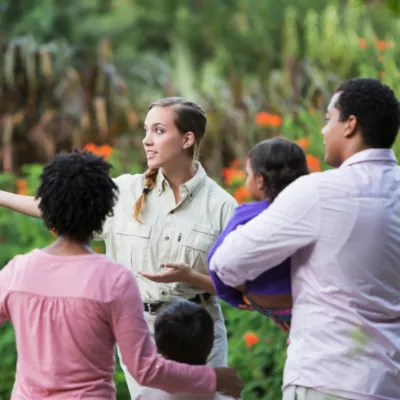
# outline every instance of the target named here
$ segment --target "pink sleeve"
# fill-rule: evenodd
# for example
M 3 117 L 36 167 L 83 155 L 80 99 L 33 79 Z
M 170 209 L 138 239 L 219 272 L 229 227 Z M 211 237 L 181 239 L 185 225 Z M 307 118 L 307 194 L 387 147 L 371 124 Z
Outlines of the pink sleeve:
M 140 385 L 160 389 L 172 393 L 214 394 L 216 390 L 216 376 L 214 370 L 207 366 L 192 366 L 166 360 L 158 356 L 155 346 L 150 337 L 147 324 L 144 317 L 143 305 L 135 278 L 130 271 L 124 271 L 114 289 L 118 296 L 111 304 L 112 325 L 116 339 L 120 349 L 123 361 L 129 372 Z
M 6 266 L 1 269 L 0 274 L 0 325 L 4 324 L 9 318 L 4 301 L 5 297 L 6 297 L 11 265 L 14 260 L 12 260 Z

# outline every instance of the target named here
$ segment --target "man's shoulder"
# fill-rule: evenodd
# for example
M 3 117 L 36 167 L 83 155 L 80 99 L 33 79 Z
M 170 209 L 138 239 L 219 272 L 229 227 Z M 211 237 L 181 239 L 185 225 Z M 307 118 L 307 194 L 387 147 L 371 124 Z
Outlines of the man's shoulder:
M 308 175 L 304 178 L 308 185 L 318 192 L 319 197 L 322 199 L 331 198 L 336 196 L 345 189 L 348 185 L 352 186 L 350 181 L 351 179 L 348 175 L 344 169 L 331 169 L 321 172 L 315 172 Z

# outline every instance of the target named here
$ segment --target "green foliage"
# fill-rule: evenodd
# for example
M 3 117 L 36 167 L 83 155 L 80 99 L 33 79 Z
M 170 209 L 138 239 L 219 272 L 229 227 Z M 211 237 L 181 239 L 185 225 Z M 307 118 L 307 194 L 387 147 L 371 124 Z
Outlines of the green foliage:
M 84 71 L 79 81 L 82 87 L 95 80 L 86 79 L 98 61 L 105 60 L 106 70 L 114 64 L 129 87 L 130 100 L 138 116 L 138 124 L 113 126 L 106 141 L 115 148 L 111 160 L 114 166 L 113 177 L 125 172 L 135 173 L 143 170 L 143 157 L 140 151 L 143 120 L 148 104 L 156 98 L 173 95 L 183 95 L 202 104 L 208 113 L 208 132 L 203 146 L 202 161 L 211 175 L 218 181 L 222 169 L 238 158 L 242 160 L 248 150 L 255 142 L 277 134 L 296 140 L 308 138 L 308 152 L 319 160 L 322 170 L 328 167 L 322 162 L 324 150 L 320 132 L 323 121 L 324 109 L 332 92 L 341 80 L 358 75 L 378 78 L 391 85 L 400 97 L 400 26 L 398 1 L 328 0 L 293 0 L 271 1 L 237 0 L 134 0 L 93 0 L 64 2 L 59 0 L 18 1 L 4 0 L 0 2 L 0 26 L 3 34 L 13 43 L 29 44 L 45 53 L 51 52 L 55 74 L 64 83 L 64 101 L 59 109 L 74 113 L 74 124 L 82 124 L 82 110 L 93 113 L 93 107 L 78 107 L 71 95 L 74 91 L 74 74 L 63 76 L 61 72 L 66 65 L 69 71 Z M 229 364 L 238 368 L 246 383 L 243 400 L 275 400 L 280 398 L 282 372 L 286 349 L 286 338 L 270 321 L 255 313 L 238 311 L 224 304 L 229 337 Z M 0 209 L 0 267 L 17 254 L 48 245 L 53 238 L 41 221 Z M 16 356 L 14 334 L 9 324 L 0 328 L 0 400 L 9 398 L 13 381 Z M 20 164 L 33 161 L 28 157 L 32 142 L 17 113 L 28 106 L 24 96 L 4 102 L 1 107 L 14 115 L 13 122 L 22 124 L 13 131 L 15 140 L 26 147 L 19 160 Z M 41 165 L 30 165 L 23 168 L 18 179 L 26 179 L 28 192 L 33 195 L 38 183 Z M 283 121 L 281 126 L 258 125 L 254 117 L 261 111 L 280 115 Z M 0 189 L 18 191 L 17 176 L 3 172 L 0 176 Z M 129 398 L 122 372 L 117 368 L 115 378 L 120 400 Z M 244 336 L 248 331 L 258 335 L 261 341 L 252 348 L 247 348 Z M 113 94 L 107 98 L 112 107 L 118 102 L 125 111 L 127 103 L 123 89 L 119 102 Z M 89 136 L 95 142 L 101 142 L 101 129 L 94 123 Z M 78 146 L 87 142 L 73 129 L 67 128 Z M 46 132 L 49 141 L 55 141 L 62 130 L 53 129 Z M 0 62 L 0 76 L 5 71 L 4 64 L 10 65 L 11 57 L 1 57 Z M 8 150 L 6 137 L 0 133 L 0 148 Z M 116 88 L 121 88 L 115 70 L 111 68 Z M 129 109 L 125 119 L 135 120 L 136 114 Z M 94 243 L 96 250 L 104 251 L 103 244 Z M 395 145 L 396 154 L 400 156 L 400 140 Z M 227 189 L 233 192 L 240 187 L 240 183 Z M 95 104 L 96 96 L 92 96 L 91 104 Z M 118 112 L 115 121 L 119 121 L 121 116 Z M 58 93 L 55 84 L 51 91 Z M 44 111 L 38 101 L 38 110 Z
M 223 310 L 227 325 L 229 344 L 229 364 L 237 368 L 246 383 L 242 398 L 245 400 L 276 400 L 280 398 L 281 394 L 282 376 L 285 358 L 287 343 L 287 336 L 282 333 L 271 321 L 255 312 L 239 311 L 223 303 Z M 244 339 L 245 333 L 254 333 L 259 337 L 260 341 L 252 347 L 248 348 Z

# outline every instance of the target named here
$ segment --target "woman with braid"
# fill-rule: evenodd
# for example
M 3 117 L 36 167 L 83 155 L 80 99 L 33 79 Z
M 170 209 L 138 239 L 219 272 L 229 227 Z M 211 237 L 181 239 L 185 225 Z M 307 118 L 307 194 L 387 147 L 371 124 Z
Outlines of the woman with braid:
M 147 156 L 148 170 L 143 174 L 132 175 L 126 174 L 114 179 L 120 193 L 113 216 L 108 218 L 99 237 L 105 240 L 107 253 L 110 257 L 133 271 L 136 276 L 150 333 L 154 336 L 154 324 L 157 310 L 164 304 L 175 298 L 183 298 L 205 306 L 214 319 L 215 341 L 207 363 L 213 366 L 227 366 L 227 343 L 226 330 L 222 313 L 211 279 L 208 275 L 207 253 L 231 217 L 238 203 L 231 196 L 208 177 L 202 166 L 197 160 L 200 145 L 206 130 L 206 115 L 198 105 L 181 98 L 165 98 L 150 105 L 145 121 L 143 145 Z M 34 198 L 0 191 L 0 205 L 36 217 L 42 216 Z M 123 362 L 121 362 L 132 398 L 142 389 L 129 373 Z

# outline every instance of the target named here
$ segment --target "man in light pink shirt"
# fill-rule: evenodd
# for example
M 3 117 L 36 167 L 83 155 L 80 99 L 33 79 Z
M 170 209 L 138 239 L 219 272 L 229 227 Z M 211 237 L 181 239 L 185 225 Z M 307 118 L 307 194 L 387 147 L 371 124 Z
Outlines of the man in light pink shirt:
M 266 211 L 229 235 L 211 260 L 211 267 L 225 284 L 236 287 L 279 264 L 290 256 L 292 261 L 293 317 L 290 332 L 290 341 L 284 375 L 284 400 L 320 400 L 327 399 L 376 400 L 400 400 L 400 171 L 391 148 L 396 138 L 400 123 L 399 103 L 391 89 L 378 81 L 370 79 L 354 79 L 343 83 L 336 91 L 327 109 L 326 122 L 322 132 L 324 138 L 326 162 L 337 169 L 302 177 L 286 188 Z
M 108 400 L 115 399 L 115 389 L 113 381 L 115 347 L 118 342 L 125 363 L 130 372 L 141 385 L 157 388 L 173 393 L 188 393 L 210 395 L 218 391 L 225 392 L 238 397 L 242 386 L 241 380 L 233 369 L 186 365 L 158 357 L 143 315 L 143 306 L 135 279 L 130 271 L 106 257 L 92 252 L 89 246 L 92 235 L 101 230 L 106 216 L 111 214 L 116 200 L 117 190 L 108 173 L 111 166 L 102 159 L 90 153 L 76 151 L 71 154 L 56 156 L 44 169 L 37 195 L 44 222 L 48 228 L 54 230 L 58 237 L 55 243 L 42 250 L 34 250 L 28 254 L 15 257 L 0 271 L 0 325 L 9 319 L 15 328 L 18 356 L 16 377 L 12 399 L 60 399 L 71 400 L 85 399 Z

